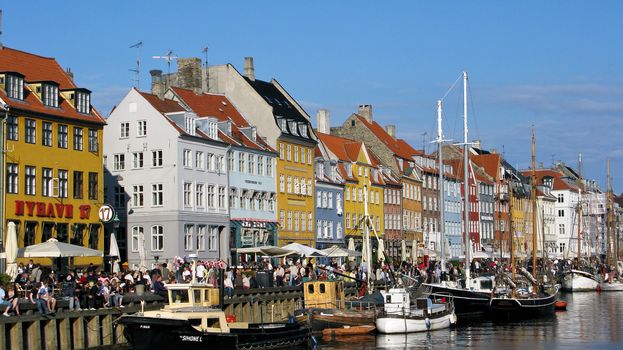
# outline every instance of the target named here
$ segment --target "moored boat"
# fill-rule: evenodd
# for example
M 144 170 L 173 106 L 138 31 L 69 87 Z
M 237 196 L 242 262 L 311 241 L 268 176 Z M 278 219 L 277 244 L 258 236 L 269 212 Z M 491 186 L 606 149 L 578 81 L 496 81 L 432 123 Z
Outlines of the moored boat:
M 204 349 L 208 348 L 215 349 L 275 349 L 286 348 L 306 344 L 310 338 L 311 333 L 308 327 L 294 323 L 262 323 L 256 324 L 244 322 L 227 322 L 225 313 L 218 308 L 213 307 L 219 303 L 213 299 L 218 299 L 218 291 L 203 284 L 178 284 L 168 286 L 169 304 L 160 310 L 140 312 L 136 314 L 122 316 L 117 322 L 124 326 L 124 335 L 132 345 L 133 349 Z
M 369 334 L 375 331 L 377 327 L 370 325 L 364 325 L 360 326 L 346 326 L 338 328 L 327 328 L 322 331 L 323 337 L 342 336 L 348 336 Z
M 513 293 L 505 293 L 491 298 L 488 313 L 495 318 L 503 318 L 510 319 L 529 318 L 550 315 L 554 312 L 558 294 L 558 288 L 554 286 L 549 291 L 541 291 L 534 295 L 526 290 L 518 290 Z
M 385 298 L 385 302 L 383 312 L 376 318 L 376 325 L 378 332 L 384 334 L 407 333 L 432 331 L 447 328 L 456 323 L 456 316 L 454 313 L 454 307 L 451 298 L 447 297 L 445 302 L 435 302 L 428 298 L 424 298 L 416 299 L 416 303 L 412 305 L 408 291 L 400 288 L 393 288 L 386 292 L 381 292 Z
M 572 292 L 577 292 L 596 291 L 600 283 L 598 278 L 592 274 L 584 271 L 576 270 L 571 270 L 563 273 L 561 280 L 562 288 L 563 291 Z
M 453 300 L 456 315 L 473 315 L 483 313 L 489 305 L 492 293 L 495 283 L 495 278 L 487 276 L 479 276 L 470 280 L 470 288 L 466 288 L 459 283 L 442 281 L 442 283 L 422 283 L 420 289 L 424 295 L 428 295 L 433 298 L 440 298 L 446 296 L 451 296 Z

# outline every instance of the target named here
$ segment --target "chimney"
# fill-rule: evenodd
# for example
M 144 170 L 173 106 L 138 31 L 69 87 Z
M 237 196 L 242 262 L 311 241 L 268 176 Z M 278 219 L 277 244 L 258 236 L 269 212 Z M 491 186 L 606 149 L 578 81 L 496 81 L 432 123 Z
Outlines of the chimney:
M 318 132 L 326 134 L 330 134 L 330 120 L 329 111 L 326 109 L 319 109 L 316 116 L 317 118 L 317 128 Z
M 358 114 L 371 123 L 373 121 L 372 110 L 372 105 L 368 104 L 362 104 L 364 105 L 359 105 L 358 112 Z
M 492 148 L 488 151 L 492 154 L 496 154 L 498 153 L 496 148 Z
M 543 162 L 539 162 L 538 167 L 539 169 L 543 169 Z
M 244 76 L 253 81 L 255 80 L 254 68 L 253 57 L 245 57 L 244 66 Z
M 387 125 L 386 128 L 387 133 L 394 139 L 396 139 L 396 126 L 394 125 Z
M 162 70 L 150 70 L 150 74 L 152 78 L 151 89 L 151 93 L 157 96 L 162 99 L 164 98 L 164 85 L 162 81 Z
M 202 63 L 200 58 L 193 57 L 193 58 L 177 58 L 178 69 L 177 80 L 177 85 L 181 88 L 189 89 L 193 90 L 197 93 L 201 93 L 202 75 Z
M 68 67 L 66 70 L 65 74 L 73 81 L 74 77 L 74 75 L 72 71 L 71 72 L 71 68 Z

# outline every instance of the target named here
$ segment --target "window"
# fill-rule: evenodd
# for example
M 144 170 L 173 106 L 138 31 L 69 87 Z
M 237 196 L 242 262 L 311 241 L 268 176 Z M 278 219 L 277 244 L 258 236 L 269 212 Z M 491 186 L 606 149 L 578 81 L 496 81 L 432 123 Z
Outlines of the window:
M 98 134 L 96 129 L 88 129 L 88 140 L 89 152 L 97 153 L 99 148 L 98 138 Z
M 197 225 L 196 230 L 196 249 L 199 251 L 204 251 L 205 249 L 205 240 L 206 226 L 204 225 Z
M 154 150 L 156 151 L 152 151 L 152 167 L 161 167 L 163 164 L 163 155 L 162 150 Z
M 312 152 L 311 148 L 308 148 L 307 151 L 307 163 L 311 165 L 312 163 Z
M 292 176 L 288 175 L 287 178 L 287 193 L 292 193 Z
M 308 178 L 307 183 L 307 194 L 308 196 L 312 196 L 313 191 L 312 188 L 312 182 L 311 178 Z
M 257 174 L 261 176 L 264 176 L 264 157 L 262 156 L 258 156 L 257 161 Z
M 98 173 L 94 172 L 89 172 L 88 194 L 90 200 L 97 200 L 98 198 Z
M 351 188 L 347 187 L 345 189 L 345 200 L 350 200 L 350 189 Z
M 143 231 L 143 227 L 141 226 L 134 226 L 133 228 L 132 226 L 131 239 L 131 251 L 134 252 L 138 252 L 140 248 L 141 249 L 144 249 L 144 247 L 141 247 L 141 239 L 144 233 Z
M 333 194 L 334 193 L 330 192 L 328 194 L 328 208 L 332 209 L 334 205 L 333 204 Z
M 308 227 L 310 231 L 312 231 L 313 217 L 312 212 L 308 212 Z
M 320 239 L 322 238 L 322 222 L 321 220 L 317 220 L 316 225 L 317 234 L 317 238 Z
M 77 92 L 76 95 L 76 108 L 78 112 L 85 114 L 89 114 L 90 112 L 90 94 L 85 92 Z
M 564 217 L 565 215 L 564 216 L 565 212 L 564 209 L 559 209 L 558 212 L 558 217 Z
M 83 198 L 83 173 L 80 171 L 74 171 L 73 174 L 73 196 L 75 199 L 79 199 Z
M 28 195 L 36 195 L 36 168 L 32 166 L 26 166 L 25 169 L 25 194 Z
M 8 97 L 20 100 L 23 100 L 23 86 L 24 84 L 23 77 L 7 74 L 6 77 L 6 92 Z
M 42 168 L 42 195 L 45 197 L 51 197 L 52 195 L 52 178 L 53 176 L 52 169 L 48 168 Z
M 71 244 L 82 246 L 84 243 L 84 237 L 85 225 L 75 224 L 73 225 L 72 226 L 72 233 Z M 52 227 L 49 227 L 50 231 L 51 231 Z
M 184 192 L 183 197 L 183 202 L 185 207 L 191 207 L 192 205 L 192 183 L 186 182 L 183 187 Z
M 132 200 L 132 206 L 135 207 L 142 207 L 144 204 L 144 202 L 143 185 L 133 185 Z
M 244 173 L 245 171 L 245 154 L 242 152 L 238 152 L 238 170 L 240 173 Z
M 123 154 L 116 154 L 115 153 L 114 158 L 113 170 L 118 171 L 124 170 L 125 168 L 125 155 Z
M 227 153 L 228 171 L 230 172 L 234 171 L 235 161 L 233 152 L 229 152 Z
M 163 227 L 158 225 L 156 226 L 152 226 L 151 229 L 151 250 L 154 251 L 162 251 L 164 247 L 164 240 Z
M 48 122 L 42 122 L 42 131 L 43 129 L 42 136 L 42 145 L 47 146 L 52 146 L 52 123 Z
M 255 155 L 251 154 L 248 154 L 248 173 L 252 175 L 255 173 Z
M 219 230 L 217 226 L 210 226 L 209 230 L 208 245 L 208 250 L 213 251 L 217 249 L 218 235 Z
M 129 136 L 129 129 L 130 123 L 128 122 L 124 122 L 120 123 L 120 138 L 128 138 Z
M 218 190 L 218 205 L 219 209 L 225 209 L 226 207 L 226 191 L 225 187 L 219 187 Z
M 328 206 L 328 202 L 327 204 L 328 199 L 327 192 L 324 192 L 323 190 L 322 195 L 322 208 L 327 208 Z
M 14 140 L 14 141 L 18 140 L 18 120 L 16 116 L 10 115 L 9 115 L 7 119 L 7 139 L 10 140 Z
M 74 133 L 73 135 L 74 137 L 73 142 L 74 140 L 73 149 L 75 150 L 79 150 L 79 151 L 83 150 L 83 130 L 82 128 L 74 127 L 73 129 Z
M 298 232 L 299 230 L 299 211 L 295 211 L 294 214 L 294 231 Z
M 208 185 L 207 198 L 207 206 L 210 208 L 215 208 L 215 186 L 213 185 Z
M 163 184 L 152 184 L 152 206 L 162 206 L 163 204 Z
M 68 126 L 66 125 L 58 125 L 57 135 L 58 143 L 58 147 L 61 148 L 67 149 L 68 147 Z
M 134 169 L 138 169 L 143 168 L 144 162 L 144 156 L 143 152 L 133 152 L 133 167 Z
M 125 202 L 126 204 L 125 197 L 125 190 L 123 186 L 114 185 L 114 206 L 117 208 L 125 208 Z
M 195 167 L 198 169 L 204 169 L 205 167 L 205 163 L 204 152 L 198 151 L 197 151 L 195 155 Z
M 137 135 L 138 137 L 142 137 L 146 136 L 147 132 L 147 122 L 146 120 L 142 120 L 137 122 Z
M 288 144 L 286 146 L 286 160 L 289 161 L 291 160 L 291 146 L 292 145 Z
M 184 149 L 183 152 L 183 166 L 186 167 L 192 167 L 192 154 L 191 150 L 187 149 Z
M 185 225 L 184 228 L 184 249 L 187 251 L 191 251 L 193 248 L 193 236 L 194 226 L 192 225 Z
M 195 192 L 196 206 L 200 208 L 203 208 L 205 204 L 204 192 L 205 186 L 204 184 L 196 184 L 196 190 Z
M 346 213 L 345 218 L 346 228 L 350 228 L 351 227 L 350 220 L 350 213 Z
M 285 228 L 285 212 L 284 210 L 280 210 L 279 216 L 279 220 L 280 228 Z
M 279 178 L 279 191 L 283 193 L 285 189 L 285 177 L 284 175 L 280 175 Z
M 58 171 L 59 185 L 59 197 L 62 198 L 67 198 L 68 196 L 68 171 L 59 169 Z
M 69 243 L 68 240 L 68 224 L 57 223 L 56 226 L 56 239 L 61 242 L 65 243 Z
M 10 193 L 17 194 L 18 192 L 19 179 L 18 174 L 18 165 L 9 163 L 8 165 L 7 163 L 7 177 L 6 181 L 7 185 L 7 193 Z
M 292 211 L 288 211 L 287 222 L 287 230 L 290 231 L 292 230 L 292 217 L 293 213 Z
M 284 147 L 283 143 L 280 143 L 279 146 L 279 158 L 283 160 L 284 158 Z
M 301 193 L 300 190 L 300 184 L 299 179 L 296 175 L 294 178 L 294 193 L 297 194 Z M 304 178 L 303 181 L 304 183 Z
M 565 235 L 565 224 L 559 224 L 559 235 Z
M 26 143 L 32 143 L 32 144 L 36 143 L 36 121 L 32 119 L 25 119 L 25 139 Z
M 299 162 L 299 147 L 296 145 L 294 145 L 294 162 Z M 303 155 L 304 157 L 304 154 Z
M 208 163 L 209 171 L 216 171 L 217 169 L 216 158 L 214 154 L 208 154 Z

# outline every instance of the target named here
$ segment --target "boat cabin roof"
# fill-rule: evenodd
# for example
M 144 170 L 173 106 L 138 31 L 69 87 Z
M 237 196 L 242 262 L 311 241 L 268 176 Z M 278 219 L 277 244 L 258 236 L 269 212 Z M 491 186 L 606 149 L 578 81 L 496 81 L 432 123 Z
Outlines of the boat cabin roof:
M 167 309 L 193 309 L 204 308 L 218 304 L 219 294 L 219 289 L 204 284 L 194 283 L 187 283 L 185 284 L 170 284 L 166 285 L 168 294 L 168 302 Z

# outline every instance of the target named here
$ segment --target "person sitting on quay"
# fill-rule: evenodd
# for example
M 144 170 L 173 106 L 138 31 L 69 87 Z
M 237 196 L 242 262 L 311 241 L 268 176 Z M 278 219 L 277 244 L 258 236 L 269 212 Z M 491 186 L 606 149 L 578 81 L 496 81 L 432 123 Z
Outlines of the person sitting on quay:
M 8 312 L 10 311 L 13 306 L 13 305 L 12 301 L 6 300 L 4 299 L 7 297 L 7 293 L 5 292 L 3 284 L 0 283 L 0 306 L 5 306 L 5 310 L 3 314 L 5 316 L 9 316 Z
M 275 283 L 275 284 L 277 287 L 281 287 L 284 285 L 284 281 L 285 271 L 282 265 L 283 264 L 278 264 L 278 265 L 274 273 Z
M 47 301 L 39 297 L 39 291 L 42 284 L 42 283 L 37 284 L 33 284 L 29 292 L 28 298 L 32 304 L 36 304 L 38 310 L 40 314 L 44 316 L 48 314 L 49 313 L 47 303 Z M 47 294 L 47 289 L 46 292 Z
M 123 291 L 122 284 L 120 284 L 118 280 L 113 280 L 111 284 L 110 295 L 110 302 L 111 306 L 115 307 L 124 308 L 124 307 L 122 303 L 123 299 Z
M 227 297 L 231 299 L 233 296 L 234 287 L 231 279 L 229 278 L 225 278 L 224 281 L 224 286 L 225 292 Z
M 102 304 L 103 308 L 107 308 L 111 305 L 109 305 L 110 291 L 108 285 L 108 281 L 109 280 L 106 279 L 98 281 L 98 290 L 97 295 L 100 302 L 97 304 Z
M 159 275 L 155 275 L 156 278 L 153 284 L 152 292 L 162 297 L 166 300 L 167 300 L 168 296 L 167 288 L 166 287 L 162 281 L 162 276 Z
M 69 311 L 75 311 L 81 311 L 79 298 L 76 295 L 76 290 L 78 287 L 75 280 L 73 271 L 70 271 L 64 279 L 62 285 L 62 295 L 64 300 L 68 301 L 69 305 Z
M 247 290 L 250 289 L 250 280 L 247 274 L 243 274 L 242 281 L 243 289 Z

